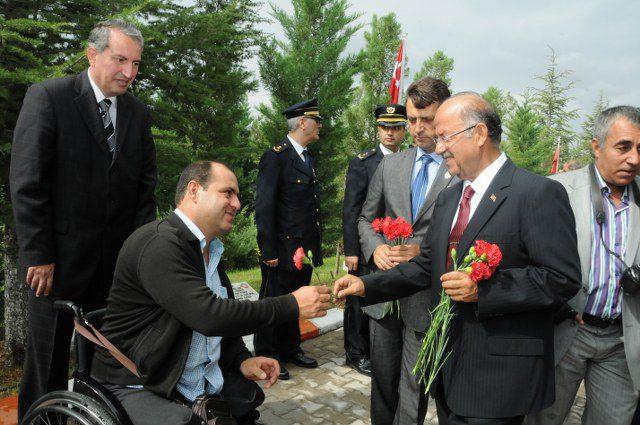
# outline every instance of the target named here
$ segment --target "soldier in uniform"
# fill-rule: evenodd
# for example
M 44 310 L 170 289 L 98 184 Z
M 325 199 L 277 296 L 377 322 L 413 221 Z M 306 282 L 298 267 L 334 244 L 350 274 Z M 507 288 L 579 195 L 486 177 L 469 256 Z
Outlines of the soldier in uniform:
M 305 263 L 300 271 L 294 266 L 293 255 L 298 247 L 302 247 L 305 253 L 311 250 L 314 267 L 322 264 L 321 243 L 320 206 L 314 159 L 307 152 L 308 145 L 319 139 L 319 131 L 322 126 L 322 119 L 319 112 L 316 98 L 292 106 L 283 112 L 287 120 L 289 132 L 283 140 L 263 154 L 259 164 L 256 195 L 255 213 L 261 264 L 262 283 L 259 298 L 273 297 L 290 293 L 311 282 L 312 267 Z M 265 328 L 255 334 L 254 341 L 256 355 L 275 358 L 281 362 L 280 379 L 287 380 L 290 376 L 282 362 L 289 362 L 305 368 L 314 368 L 318 366 L 317 361 L 305 355 L 300 346 L 301 338 L 298 320 L 277 326 Z
M 379 141 L 379 145 L 359 153 L 350 163 L 346 177 L 346 183 L 343 207 L 343 235 L 345 258 L 345 264 L 352 275 L 361 276 L 369 273 L 369 267 L 361 251 L 357 222 L 359 216 L 366 197 L 369 184 L 380 162 L 385 155 L 398 151 L 405 136 L 407 119 L 405 106 L 397 104 L 381 105 L 374 112 L 377 123 L 377 129 Z M 369 358 L 369 332 L 368 319 L 362 311 L 358 297 L 347 297 L 344 312 L 344 344 L 346 356 L 346 363 L 362 374 L 371 376 L 371 366 Z

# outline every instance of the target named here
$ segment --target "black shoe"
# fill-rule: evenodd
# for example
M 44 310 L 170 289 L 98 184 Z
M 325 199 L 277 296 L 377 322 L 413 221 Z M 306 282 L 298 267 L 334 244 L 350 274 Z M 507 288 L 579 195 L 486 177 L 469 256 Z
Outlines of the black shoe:
M 317 368 L 318 364 L 316 360 L 312 358 L 305 355 L 301 352 L 300 352 L 293 355 L 285 356 L 283 360 L 286 362 L 292 363 L 298 366 L 305 368 Z
M 290 375 L 288 371 L 281 362 L 280 365 L 279 381 L 280 380 L 288 380 L 290 379 Z
M 358 372 L 362 374 L 370 377 L 372 375 L 371 364 L 369 358 L 361 358 L 357 360 L 351 360 L 347 355 L 346 360 L 346 364 L 352 367 Z

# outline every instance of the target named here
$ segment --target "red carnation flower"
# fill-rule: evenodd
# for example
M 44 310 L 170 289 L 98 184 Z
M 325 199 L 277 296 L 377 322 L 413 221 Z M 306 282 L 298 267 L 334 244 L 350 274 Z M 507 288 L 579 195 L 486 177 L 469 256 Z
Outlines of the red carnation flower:
M 475 282 L 478 282 L 482 280 L 488 279 L 492 275 L 493 271 L 491 267 L 486 263 L 481 261 L 472 263 L 471 266 L 472 270 L 470 274 L 471 279 Z
M 497 267 L 502 259 L 502 254 L 498 245 L 489 243 L 482 240 L 478 240 L 475 244 L 475 252 L 480 259 L 483 255 L 487 255 L 482 259 L 488 262 L 489 266 L 493 268 Z
M 303 262 L 305 257 L 305 255 L 303 247 L 298 247 L 294 253 L 293 259 L 294 265 L 298 270 L 302 270 L 303 266 Z
M 372 223 L 372 227 L 376 233 L 380 233 L 381 232 L 382 224 L 382 220 L 379 218 L 375 218 Z

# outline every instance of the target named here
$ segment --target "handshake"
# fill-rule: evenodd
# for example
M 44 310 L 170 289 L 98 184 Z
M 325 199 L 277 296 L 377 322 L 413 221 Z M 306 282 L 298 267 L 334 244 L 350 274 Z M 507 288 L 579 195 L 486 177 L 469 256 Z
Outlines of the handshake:
M 326 310 L 330 309 L 331 294 L 331 290 L 326 286 L 304 286 L 293 292 L 292 293 L 297 302 L 299 310 L 299 318 L 305 319 L 326 316 Z M 364 284 L 360 279 L 352 275 L 347 275 L 337 280 L 334 284 L 334 294 L 338 299 L 342 299 L 348 295 L 364 295 Z

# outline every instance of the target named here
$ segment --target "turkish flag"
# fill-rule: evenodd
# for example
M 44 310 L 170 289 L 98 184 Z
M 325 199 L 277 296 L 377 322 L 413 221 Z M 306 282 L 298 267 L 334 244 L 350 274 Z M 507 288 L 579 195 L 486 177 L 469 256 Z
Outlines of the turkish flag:
M 400 98 L 402 78 L 403 76 L 404 54 L 404 40 L 400 45 L 394 66 L 392 77 L 390 83 L 389 89 L 389 93 L 391 97 L 391 103 L 398 103 Z
M 560 150 L 560 144 L 558 141 L 557 147 L 555 151 L 551 168 L 550 173 L 551 174 L 556 174 L 558 170 L 558 166 Z

